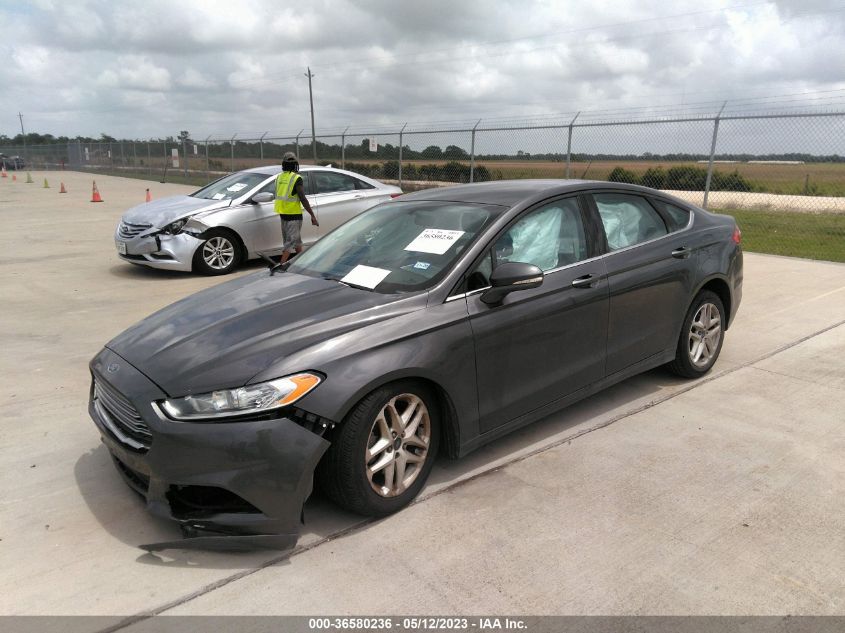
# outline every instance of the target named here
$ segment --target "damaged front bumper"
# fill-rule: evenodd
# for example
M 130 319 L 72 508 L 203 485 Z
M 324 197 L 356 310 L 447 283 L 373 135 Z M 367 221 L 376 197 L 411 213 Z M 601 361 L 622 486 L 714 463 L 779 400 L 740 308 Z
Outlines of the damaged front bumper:
M 115 244 L 118 256 L 125 261 L 155 268 L 182 271 L 192 271 L 194 253 L 203 241 L 199 236 L 191 233 L 183 232 L 174 235 L 166 233 L 160 233 L 126 238 L 115 232 Z
M 201 423 L 176 422 L 165 417 L 153 403 L 168 396 L 144 375 L 111 350 L 105 348 L 91 361 L 92 383 L 88 412 L 96 424 L 118 470 L 126 483 L 143 497 L 151 513 L 178 522 L 187 541 L 142 546 L 149 550 L 171 547 L 206 547 L 218 549 L 290 548 L 296 543 L 303 515 L 303 506 L 312 491 L 314 469 L 330 443 L 322 437 L 323 423 L 312 416 L 296 410 L 283 417 L 250 421 Z

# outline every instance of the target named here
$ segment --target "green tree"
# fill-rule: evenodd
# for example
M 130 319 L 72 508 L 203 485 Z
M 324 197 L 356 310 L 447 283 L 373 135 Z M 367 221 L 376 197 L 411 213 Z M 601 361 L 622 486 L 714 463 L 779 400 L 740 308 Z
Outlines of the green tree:
M 426 159 L 441 159 L 443 155 L 443 150 L 438 146 L 432 145 L 425 148 L 425 149 L 420 152 L 420 157 Z
M 442 156 L 445 159 L 454 160 L 469 159 L 469 155 L 466 151 L 459 147 L 454 145 L 449 145 L 444 149 Z

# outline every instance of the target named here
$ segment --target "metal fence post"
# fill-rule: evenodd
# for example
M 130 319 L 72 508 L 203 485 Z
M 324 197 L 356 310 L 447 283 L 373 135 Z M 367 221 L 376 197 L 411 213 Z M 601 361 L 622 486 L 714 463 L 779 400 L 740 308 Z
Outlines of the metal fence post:
M 397 185 L 401 188 L 402 187 L 403 173 L 402 165 L 403 151 L 403 136 L 404 130 L 407 125 L 407 121 L 403 126 L 399 133 L 399 165 L 398 178 L 399 184 Z
M 472 129 L 471 136 L 471 149 L 470 156 L 471 160 L 470 171 L 470 175 L 469 182 L 472 183 L 474 182 L 475 156 L 475 145 L 476 129 L 482 120 L 480 118 Z
M 230 171 L 234 172 L 234 140 L 236 136 L 236 134 L 234 134 L 230 141 L 231 153 Z
M 570 178 L 571 156 L 571 147 L 573 128 L 575 121 L 580 114 L 580 110 L 575 116 L 570 123 L 568 127 L 567 159 L 566 166 L 566 171 L 565 176 L 568 180 Z
M 301 133 L 302 135 L 303 130 L 299 130 L 301 131 L 296 135 L 295 144 L 295 150 L 297 162 L 299 162 L 300 157 L 299 144 L 299 140 Z
M 350 126 L 347 126 L 341 136 L 341 169 L 345 169 L 345 136 Z
M 711 183 L 716 145 L 720 119 L 722 112 L 726 106 L 727 100 L 722 105 L 714 120 L 714 128 L 713 132 L 710 152 L 702 206 L 703 208 L 707 208 L 707 205 Z
M 151 141 L 147 141 L 148 167 L 148 175 L 152 177 L 152 171 L 151 150 Z
M 166 182 L 167 165 L 168 161 L 167 148 L 167 143 L 166 139 L 163 143 L 164 163 L 163 176 L 162 183 Z
M 259 140 L 260 144 L 260 157 L 263 162 L 264 157 L 263 146 L 263 140 L 266 135 L 269 132 L 265 131 L 265 133 L 261 136 Z
M 205 144 L 206 166 L 206 181 L 210 181 L 209 160 L 209 144 L 210 134 L 205 140 Z

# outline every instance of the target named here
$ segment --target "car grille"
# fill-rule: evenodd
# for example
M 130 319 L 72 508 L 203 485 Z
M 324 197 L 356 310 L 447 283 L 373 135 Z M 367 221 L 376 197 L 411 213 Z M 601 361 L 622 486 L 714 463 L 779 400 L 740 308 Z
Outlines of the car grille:
M 115 438 L 130 449 L 140 452 L 145 452 L 150 448 L 152 441 L 152 434 L 133 405 L 121 394 L 110 385 L 95 375 L 94 380 L 94 405 L 103 423 Z
M 120 237 L 130 239 L 151 228 L 152 224 L 136 224 L 124 222 L 121 222 L 118 228 L 118 234 Z

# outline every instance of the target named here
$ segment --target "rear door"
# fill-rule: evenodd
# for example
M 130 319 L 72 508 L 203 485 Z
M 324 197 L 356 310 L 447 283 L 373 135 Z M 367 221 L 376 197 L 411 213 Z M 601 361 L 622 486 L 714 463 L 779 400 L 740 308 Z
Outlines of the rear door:
M 675 348 L 681 322 L 685 314 L 695 278 L 696 256 L 689 241 L 690 231 L 680 230 L 652 204 L 646 196 L 624 192 L 593 192 L 589 198 L 604 233 L 609 304 L 606 375 L 611 375 L 639 362 Z
M 481 432 L 487 432 L 601 379 L 604 371 L 608 292 L 602 260 L 592 257 L 594 250 L 585 227 L 585 218 L 577 197 L 566 197 L 544 203 L 526 212 L 497 238 L 491 247 L 469 272 L 466 283 L 468 309 L 475 342 Z M 505 261 L 518 261 L 535 264 L 545 271 L 545 279 L 539 288 L 510 293 L 499 306 L 488 306 L 480 297 L 494 268 Z

